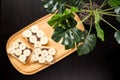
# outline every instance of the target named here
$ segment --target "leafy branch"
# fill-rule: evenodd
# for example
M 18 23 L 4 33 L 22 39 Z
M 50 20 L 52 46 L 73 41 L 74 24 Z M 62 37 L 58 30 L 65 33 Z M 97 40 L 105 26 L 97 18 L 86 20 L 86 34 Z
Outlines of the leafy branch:
M 54 41 L 59 42 L 61 39 L 62 41 L 62 43 L 65 47 L 65 49 L 77 48 L 78 56 L 90 53 L 94 48 L 96 44 L 97 39 L 96 36 L 97 35 L 98 38 L 102 40 L 100 41 L 104 41 L 104 31 L 101 27 L 100 25 L 100 21 L 102 21 L 109 25 L 111 27 L 116 31 L 114 35 L 115 38 L 119 45 L 120 43 L 120 31 L 107 21 L 103 18 L 103 14 L 104 15 L 116 17 L 119 23 L 120 21 L 120 6 L 119 2 L 116 2 L 119 0 L 104 0 L 102 4 L 99 6 L 96 6 L 96 5 L 98 4 L 94 3 L 90 0 L 90 3 L 85 3 L 83 0 L 42 0 L 42 1 L 44 8 L 46 8 L 48 12 L 56 14 L 48 21 L 48 23 L 49 25 L 54 28 L 54 34 L 53 32 L 52 38 Z M 87 14 L 82 18 L 81 22 L 87 22 L 85 21 L 90 20 L 90 29 L 88 30 L 82 31 L 76 27 L 77 23 L 77 21 L 75 19 L 75 13 L 78 14 L 76 13 Z M 112 7 L 111 8 L 103 9 L 101 8 L 108 4 Z M 91 33 L 93 27 L 93 25 L 96 30 L 96 34 L 95 36 L 95 33 Z M 87 4 L 87 7 L 89 8 L 86 8 L 86 4 Z M 95 8 L 94 9 L 95 5 L 97 8 Z M 115 11 L 110 11 L 113 10 Z M 83 44 L 80 44 L 81 43 Z

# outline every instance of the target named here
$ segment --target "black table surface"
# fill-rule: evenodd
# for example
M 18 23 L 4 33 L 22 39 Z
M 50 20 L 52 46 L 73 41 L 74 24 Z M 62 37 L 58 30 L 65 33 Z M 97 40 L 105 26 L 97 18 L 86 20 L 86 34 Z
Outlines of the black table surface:
M 75 52 L 68 56 L 63 59 L 57 63 L 35 74 L 31 75 L 24 75 L 18 72 L 12 65 L 9 60 L 7 56 L 6 49 L 6 43 L 10 36 L 26 26 L 35 21 L 48 14 L 44 8 L 42 6 L 40 0 L 1 0 L 1 17 L 0 36 L 0 77 L 1 79 L 0 80 L 120 80 L 120 79 L 118 79 L 119 68 L 118 66 L 120 62 L 119 56 L 120 50 L 120 44 L 119 46 L 113 36 L 115 31 L 107 25 L 104 23 L 101 24 L 105 32 L 105 40 L 106 41 L 102 42 L 98 39 L 97 38 L 97 43 L 95 49 L 87 55 L 83 56 L 79 56 L 78 57 L 77 52 Z M 114 24 L 114 26 L 118 27 L 118 25 L 120 30 L 120 25 L 117 23 L 116 22 L 115 18 L 109 17 L 111 18 L 106 18 L 109 22 Z M 101 0 L 97 0 L 99 1 Z

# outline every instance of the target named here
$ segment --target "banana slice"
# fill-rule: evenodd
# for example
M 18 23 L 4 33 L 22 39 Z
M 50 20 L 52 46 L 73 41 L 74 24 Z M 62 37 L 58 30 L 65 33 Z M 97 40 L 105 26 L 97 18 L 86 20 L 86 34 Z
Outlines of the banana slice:
M 23 52 L 19 49 L 16 49 L 14 54 L 17 56 L 20 56 L 22 53 Z
M 32 34 L 30 30 L 27 30 L 23 32 L 22 35 L 24 37 L 30 38 L 28 37 L 32 36 Z
M 38 61 L 40 62 L 38 63 L 45 63 L 45 58 L 41 56 L 40 56 Z
M 46 45 L 48 42 L 48 38 L 44 36 L 45 37 L 42 37 L 40 41 L 42 45 Z
M 45 58 L 46 60 L 46 61 L 50 63 L 51 62 L 53 61 L 53 56 L 49 55 Z
M 34 54 L 39 55 L 41 54 L 41 48 L 35 48 L 34 53 Z
M 56 52 L 55 48 L 50 48 L 48 51 L 49 55 L 51 55 L 53 56 L 57 53 Z
M 19 47 L 19 43 L 16 41 L 12 43 L 12 47 L 16 49 L 17 48 Z
M 37 39 L 36 36 L 32 35 L 31 37 L 30 35 L 29 41 L 32 43 L 36 43 Z
M 30 29 L 33 33 L 36 33 L 39 29 L 37 25 L 33 25 Z
M 22 42 L 19 46 L 20 51 L 21 50 L 24 50 L 26 47 L 27 46 L 23 43 Z
M 39 47 L 41 47 L 41 45 L 40 41 L 36 41 L 34 44 L 34 48 Z
M 37 36 L 38 38 L 42 38 L 44 36 L 44 32 L 40 30 L 37 31 Z
M 33 54 L 31 58 L 31 61 L 34 62 L 35 62 L 39 60 L 39 56 L 34 54 Z
M 25 49 L 23 52 L 23 56 L 24 54 L 27 58 L 31 53 L 32 52 L 28 49 Z
M 42 50 L 41 52 L 41 56 L 46 57 L 48 56 L 48 51 L 46 50 Z
M 15 49 L 12 47 L 11 47 L 6 51 L 10 54 L 14 54 L 15 53 Z
M 26 59 L 26 56 L 25 55 L 21 55 L 18 57 L 19 61 L 20 61 L 24 63 L 25 63 Z

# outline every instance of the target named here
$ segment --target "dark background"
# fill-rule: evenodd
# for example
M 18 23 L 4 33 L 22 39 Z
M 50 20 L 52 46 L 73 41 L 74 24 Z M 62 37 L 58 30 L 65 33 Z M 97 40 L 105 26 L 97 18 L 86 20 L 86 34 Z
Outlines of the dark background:
M 107 25 L 106 24 L 102 22 L 101 25 L 105 32 L 105 41 L 103 42 L 101 42 L 98 38 L 97 43 L 95 49 L 89 54 L 81 57 L 77 56 L 77 52 L 75 52 L 57 63 L 35 74 L 31 75 L 24 75 L 18 72 L 12 65 L 9 60 L 7 56 L 6 49 L 6 43 L 10 36 L 21 29 L 40 18 L 48 14 L 44 8 L 42 6 L 40 0 L 1 0 L 1 15 L 0 38 L 0 78 L 3 80 L 120 80 L 118 77 L 119 75 L 119 68 L 118 66 L 120 62 L 119 56 L 120 50 L 120 44 L 119 46 L 113 36 L 115 31 Z M 116 21 L 114 17 L 105 17 L 108 21 L 118 28 L 120 26 Z M 98 3 L 102 1 L 101 0 L 97 0 Z

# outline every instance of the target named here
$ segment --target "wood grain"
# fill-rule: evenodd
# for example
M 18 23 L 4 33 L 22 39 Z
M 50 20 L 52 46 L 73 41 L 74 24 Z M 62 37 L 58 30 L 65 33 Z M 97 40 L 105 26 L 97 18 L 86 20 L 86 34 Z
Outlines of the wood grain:
M 6 46 L 6 50 L 10 47 L 11 43 L 15 41 L 17 39 L 22 38 L 22 32 L 29 28 L 33 25 L 36 25 L 37 24 L 41 30 L 43 30 L 45 34 L 49 39 L 49 44 L 48 42 L 47 46 L 56 48 L 57 53 L 56 54 L 54 58 L 53 64 L 46 64 L 34 63 L 28 62 L 27 64 L 23 64 L 13 57 L 8 54 L 9 59 L 12 64 L 15 68 L 17 70 L 21 73 L 25 75 L 31 75 L 36 73 L 50 66 L 51 65 L 52 65 L 57 62 L 69 55 L 73 53 L 76 49 L 75 48 L 73 49 L 65 50 L 63 45 L 62 45 L 59 43 L 54 42 L 51 38 L 52 34 L 53 34 L 53 30 L 47 23 L 47 21 L 51 18 L 52 14 L 49 14 L 45 16 L 27 26 L 11 36 L 7 42 Z M 76 15 L 75 18 L 78 22 L 77 27 L 82 30 L 84 30 L 84 26 L 83 25 L 80 21 L 79 17 Z M 27 45 L 31 46 L 30 44 L 26 42 Z M 32 46 L 31 48 L 33 49 Z

